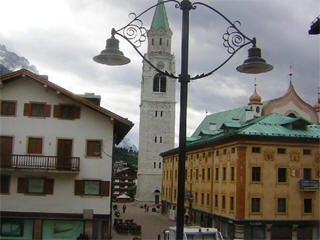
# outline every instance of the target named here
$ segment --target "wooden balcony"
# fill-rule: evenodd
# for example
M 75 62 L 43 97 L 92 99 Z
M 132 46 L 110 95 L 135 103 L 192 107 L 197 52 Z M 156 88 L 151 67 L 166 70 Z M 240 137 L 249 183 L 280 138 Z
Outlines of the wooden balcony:
M 319 188 L 319 181 L 317 180 L 309 180 L 301 179 L 300 181 L 299 179 L 300 190 L 306 192 L 314 192 L 318 190 Z
M 1 154 L 0 159 L 0 167 L 8 169 L 27 169 L 44 170 L 61 171 L 80 172 L 80 157 L 66 157 L 68 158 L 62 157 L 53 156 L 31 155 L 21 155 L 13 154 L 7 155 Z

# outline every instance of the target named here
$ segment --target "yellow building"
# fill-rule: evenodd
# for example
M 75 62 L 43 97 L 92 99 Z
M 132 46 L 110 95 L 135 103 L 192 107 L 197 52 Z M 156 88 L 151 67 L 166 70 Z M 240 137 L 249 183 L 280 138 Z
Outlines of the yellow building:
M 185 177 L 186 198 L 185 196 L 186 220 L 205 226 L 214 226 L 220 229 L 226 239 L 319 239 L 319 173 L 320 156 L 319 143 L 320 138 L 319 113 L 319 103 L 313 107 L 303 101 L 296 93 L 291 82 L 289 88 L 285 95 L 279 98 L 263 103 L 256 91 L 250 98 L 248 106 L 213 114 L 206 117 L 191 137 L 187 139 L 187 151 Z M 177 195 L 178 149 L 173 149 L 161 154 L 163 159 L 162 200 L 164 212 L 175 207 Z

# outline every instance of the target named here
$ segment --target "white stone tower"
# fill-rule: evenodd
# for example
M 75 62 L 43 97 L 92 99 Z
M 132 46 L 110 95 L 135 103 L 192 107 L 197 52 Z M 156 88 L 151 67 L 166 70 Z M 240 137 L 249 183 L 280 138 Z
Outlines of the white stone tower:
M 139 136 L 138 178 L 136 200 L 142 202 L 153 202 L 158 203 L 161 199 L 162 161 L 159 154 L 174 147 L 175 129 L 175 107 L 176 101 L 175 97 L 176 87 L 176 80 L 164 76 L 158 73 L 153 69 L 144 60 L 141 87 L 140 117 Z M 172 32 L 170 29 L 164 4 L 160 4 L 156 8 L 153 18 L 151 27 L 148 33 L 148 51 L 145 56 L 152 64 L 163 71 L 167 71 L 175 74 L 175 59 L 173 54 L 171 54 L 171 44 Z M 162 0 L 157 1 L 162 3 Z

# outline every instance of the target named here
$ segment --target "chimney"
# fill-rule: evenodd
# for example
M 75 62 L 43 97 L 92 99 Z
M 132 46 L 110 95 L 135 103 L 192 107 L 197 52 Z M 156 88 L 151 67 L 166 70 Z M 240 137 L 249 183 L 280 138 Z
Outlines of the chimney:
M 101 98 L 101 96 L 100 95 L 96 95 L 93 93 L 87 93 L 87 92 L 82 95 L 77 95 L 93 103 L 98 106 L 100 106 Z

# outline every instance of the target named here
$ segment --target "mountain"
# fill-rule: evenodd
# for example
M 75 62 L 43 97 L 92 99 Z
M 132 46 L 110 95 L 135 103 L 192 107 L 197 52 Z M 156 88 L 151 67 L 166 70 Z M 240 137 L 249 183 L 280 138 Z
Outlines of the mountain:
M 22 68 L 24 68 L 28 70 L 37 74 L 38 74 L 38 71 L 34 65 L 30 64 L 30 62 L 24 57 L 22 57 L 13 52 L 7 50 L 6 46 L 2 44 L 0 44 L 0 75 L 6 74 L 13 71 L 19 70 Z
M 138 152 L 138 149 L 132 142 L 129 138 L 125 137 L 120 143 L 121 144 L 117 145 L 117 147 L 122 148 L 124 148 L 132 152 Z

